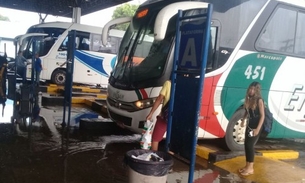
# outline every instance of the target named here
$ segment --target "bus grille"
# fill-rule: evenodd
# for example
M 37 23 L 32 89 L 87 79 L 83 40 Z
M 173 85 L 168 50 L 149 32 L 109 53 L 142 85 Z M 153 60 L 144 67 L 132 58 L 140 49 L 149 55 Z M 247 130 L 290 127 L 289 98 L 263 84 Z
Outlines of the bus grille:
M 132 112 L 136 111 L 135 107 L 134 107 L 133 103 L 126 102 L 122 102 L 112 99 L 108 97 L 107 100 L 108 104 L 113 107 L 123 110 L 130 112 Z

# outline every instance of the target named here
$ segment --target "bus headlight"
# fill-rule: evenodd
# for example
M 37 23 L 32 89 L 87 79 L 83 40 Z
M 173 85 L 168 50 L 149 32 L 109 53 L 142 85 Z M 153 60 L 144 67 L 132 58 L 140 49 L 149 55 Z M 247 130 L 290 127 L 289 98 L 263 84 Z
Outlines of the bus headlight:
M 152 107 L 152 106 L 154 103 L 156 99 L 157 98 L 151 98 L 147 99 L 141 100 L 135 102 L 134 104 L 138 109 L 142 109 L 150 107 Z

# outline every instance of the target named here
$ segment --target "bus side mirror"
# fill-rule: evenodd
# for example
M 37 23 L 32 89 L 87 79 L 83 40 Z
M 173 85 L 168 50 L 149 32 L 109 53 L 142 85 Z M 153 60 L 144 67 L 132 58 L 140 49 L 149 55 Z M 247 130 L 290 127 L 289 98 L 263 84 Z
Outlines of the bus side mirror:
M 107 44 L 109 30 L 112 29 L 110 28 L 116 25 L 125 23 L 130 22 L 131 22 L 132 18 L 133 17 L 121 17 L 123 18 L 119 18 L 112 20 L 105 24 L 104 28 L 103 26 L 102 35 L 102 43 L 105 47 Z
M 183 10 L 200 9 L 204 9 L 208 8 L 208 3 L 200 2 L 191 2 L 187 1 L 189 2 L 181 2 L 173 3 L 163 8 L 158 14 L 156 18 L 154 29 L 155 36 L 155 40 L 160 41 L 164 39 L 169 21 L 171 18 L 177 14 L 178 10 Z

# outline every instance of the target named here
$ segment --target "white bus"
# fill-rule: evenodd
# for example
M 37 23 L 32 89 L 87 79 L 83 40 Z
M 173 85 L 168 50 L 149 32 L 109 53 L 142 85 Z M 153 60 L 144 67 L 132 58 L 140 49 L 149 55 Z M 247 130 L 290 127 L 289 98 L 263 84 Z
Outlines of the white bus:
M 53 22 L 49 23 L 44 23 L 32 26 L 28 29 L 26 34 L 20 37 L 20 48 L 23 52 L 23 56 L 27 59 L 32 59 L 32 43 L 35 37 L 39 35 L 44 35 L 42 39 L 36 39 L 36 51 L 39 55 L 42 61 L 43 69 L 41 73 L 41 79 L 45 80 L 49 80 L 56 84 L 63 85 L 66 78 L 66 67 L 68 32 L 71 30 L 76 30 L 75 51 L 73 82 L 78 83 L 99 85 L 107 88 L 108 78 L 114 66 L 116 58 L 116 54 L 119 48 L 120 43 L 125 32 L 118 30 L 110 30 L 108 37 L 108 41 L 104 47 L 101 43 L 102 35 L 102 28 L 98 27 L 74 23 L 58 22 Z M 27 77 L 31 77 L 31 66 L 27 66 Z
M 274 116 L 273 128 L 267 138 L 305 138 L 305 109 L 304 105 L 305 99 L 305 81 L 304 77 L 305 59 L 305 0 L 229 0 L 225 1 L 221 0 L 182 1 L 172 0 L 164 1 L 148 1 L 140 6 L 132 20 L 130 25 L 123 38 L 118 55 L 117 63 L 109 79 L 107 105 L 110 117 L 115 121 L 123 124 L 132 130 L 140 132 L 146 118 L 165 80 L 169 79 L 171 73 L 173 60 L 177 10 L 188 10 L 186 14 L 198 14 L 205 11 L 209 3 L 213 3 L 213 10 L 211 26 L 211 40 L 205 78 L 203 95 L 201 103 L 198 134 L 198 138 L 225 138 L 228 147 L 232 150 L 238 150 L 243 149 L 244 136 L 239 129 L 244 112 L 242 108 L 247 88 L 251 82 L 256 81 L 261 82 L 263 99 Z M 141 42 L 144 35 L 153 38 L 151 42 Z M 166 43 L 170 42 L 170 46 L 165 48 Z M 185 111 L 172 111 L 175 112 L 182 113 Z

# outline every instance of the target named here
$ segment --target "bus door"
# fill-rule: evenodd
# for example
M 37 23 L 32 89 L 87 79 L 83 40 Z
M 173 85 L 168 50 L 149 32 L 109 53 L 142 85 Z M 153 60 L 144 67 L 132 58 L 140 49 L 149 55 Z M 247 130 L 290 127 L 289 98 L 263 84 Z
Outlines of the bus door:
M 19 51 L 23 51 L 23 56 L 27 59 L 28 63 L 32 63 L 32 59 L 35 54 L 33 51 L 34 50 L 39 53 L 40 49 L 40 45 L 39 42 L 44 38 L 42 37 L 47 36 L 47 34 L 41 33 L 30 33 L 19 36 L 18 35 L 15 39 L 15 46 L 18 47 L 19 45 Z M 26 75 L 28 78 L 31 77 L 32 68 L 32 64 L 28 64 L 27 68 Z M 32 44 L 35 39 L 36 43 L 35 47 L 37 48 L 33 49 L 33 44 Z M 16 49 L 17 51 L 17 48 Z
M 128 23 L 131 22 L 132 18 L 133 17 L 122 17 L 124 18 L 119 18 L 112 20 L 105 24 L 104 28 L 103 26 L 102 35 L 102 43 L 105 47 L 107 45 L 109 36 L 109 31 L 117 25 L 122 24 Z
M 208 49 L 208 54 L 205 73 L 206 73 L 204 81 L 204 86 L 202 94 L 200 113 L 198 133 L 198 138 L 212 138 L 216 136 L 223 136 L 224 134 L 223 130 L 219 130 L 221 125 L 218 121 L 217 116 L 219 116 L 218 111 L 220 104 L 218 101 L 214 101 L 214 92 L 219 93 L 216 91 L 220 89 L 216 88 L 219 75 L 213 76 L 216 74 L 209 75 L 210 72 L 212 72 L 220 67 L 220 64 L 218 63 L 219 45 L 218 41 L 220 36 L 220 22 L 217 20 L 211 19 L 210 35 L 210 39 Z

